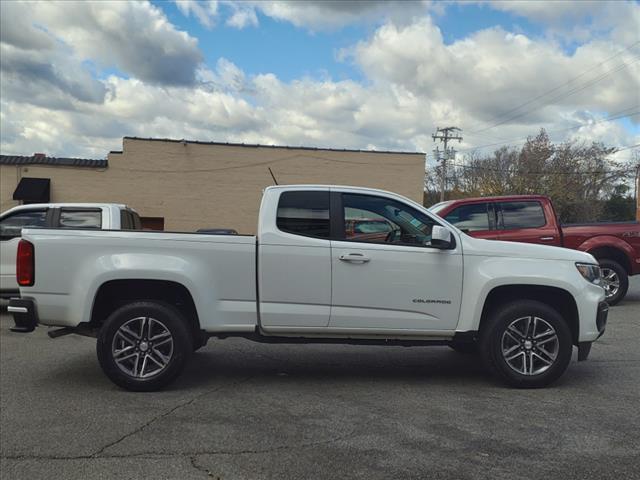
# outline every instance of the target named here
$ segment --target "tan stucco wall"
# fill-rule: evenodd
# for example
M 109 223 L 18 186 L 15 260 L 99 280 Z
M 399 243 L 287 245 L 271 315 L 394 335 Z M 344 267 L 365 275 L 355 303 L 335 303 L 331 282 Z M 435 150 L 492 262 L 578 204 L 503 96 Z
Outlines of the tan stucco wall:
M 311 183 L 356 185 L 391 190 L 421 202 L 423 181 L 424 155 L 418 154 L 348 152 L 286 148 L 251 147 L 153 141 L 124 138 L 122 154 L 112 153 L 108 157 L 109 167 L 101 172 L 93 169 L 32 166 L 22 167 L 22 176 L 47 177 L 52 179 L 51 201 L 104 202 L 126 203 L 138 211 L 141 216 L 165 217 L 165 230 L 193 230 L 206 227 L 220 227 L 237 228 L 242 234 L 255 232 L 262 190 L 273 183 L 267 167 L 272 169 L 280 184 Z M 14 204 L 10 199 L 19 177 L 16 166 L 2 166 L 0 172 L 2 179 L 1 206 L 3 210 Z

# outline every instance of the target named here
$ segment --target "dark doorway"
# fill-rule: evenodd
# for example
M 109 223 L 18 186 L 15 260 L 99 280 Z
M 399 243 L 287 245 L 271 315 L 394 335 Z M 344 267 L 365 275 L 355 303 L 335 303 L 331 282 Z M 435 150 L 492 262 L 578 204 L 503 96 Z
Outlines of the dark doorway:
M 143 230 L 151 230 L 164 231 L 164 217 L 140 217 L 141 225 Z

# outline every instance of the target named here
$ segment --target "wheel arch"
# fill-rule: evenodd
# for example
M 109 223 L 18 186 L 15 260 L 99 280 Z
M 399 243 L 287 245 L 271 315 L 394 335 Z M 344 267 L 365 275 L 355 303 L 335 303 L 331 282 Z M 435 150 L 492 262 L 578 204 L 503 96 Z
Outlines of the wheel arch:
M 626 253 L 622 250 L 614 246 L 603 246 L 601 247 L 597 247 L 593 249 L 586 252 L 594 256 L 598 261 L 605 259 L 609 259 L 617 262 L 624 268 L 628 275 L 631 275 L 632 273 L 631 263 Z
M 201 326 L 195 303 L 189 289 L 179 282 L 167 280 L 132 279 L 120 279 L 107 281 L 101 284 L 95 295 L 91 311 L 91 315 L 88 323 L 91 327 L 99 329 L 110 313 L 120 306 L 136 301 L 155 301 L 168 304 L 177 309 L 184 317 L 195 339 L 200 334 Z
M 567 323 L 570 328 L 574 345 L 578 345 L 579 333 L 579 318 L 578 307 L 572 294 L 566 290 L 557 287 L 538 285 L 515 284 L 511 285 L 504 285 L 493 288 L 486 297 L 483 307 L 478 330 L 481 331 L 491 313 L 500 306 L 519 300 L 532 300 L 541 302 L 555 309 Z

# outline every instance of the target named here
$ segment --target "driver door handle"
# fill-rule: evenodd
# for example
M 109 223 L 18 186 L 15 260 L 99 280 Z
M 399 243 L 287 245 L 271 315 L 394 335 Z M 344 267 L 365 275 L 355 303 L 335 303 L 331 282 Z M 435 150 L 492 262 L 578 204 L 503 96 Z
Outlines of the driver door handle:
M 370 261 L 370 258 L 360 253 L 350 253 L 346 254 L 343 254 L 339 256 L 339 260 L 347 262 L 356 263 L 366 263 Z

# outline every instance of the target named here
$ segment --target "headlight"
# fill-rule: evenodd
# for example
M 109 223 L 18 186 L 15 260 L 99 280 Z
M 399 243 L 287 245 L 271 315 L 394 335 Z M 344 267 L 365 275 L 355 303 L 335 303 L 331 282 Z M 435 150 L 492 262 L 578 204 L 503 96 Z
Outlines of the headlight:
M 588 281 L 596 285 L 600 285 L 601 277 L 601 271 L 599 266 L 594 264 L 576 263 L 576 267 L 582 276 Z

